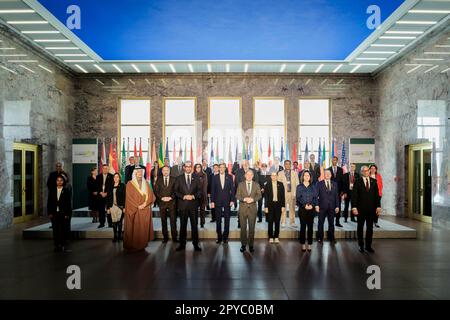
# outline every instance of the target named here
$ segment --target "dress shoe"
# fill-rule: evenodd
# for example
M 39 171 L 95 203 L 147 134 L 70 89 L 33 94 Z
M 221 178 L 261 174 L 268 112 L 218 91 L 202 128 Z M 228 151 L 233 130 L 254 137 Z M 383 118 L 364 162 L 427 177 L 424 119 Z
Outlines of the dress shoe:
M 376 251 L 372 248 L 370 247 L 367 248 L 366 246 L 365 250 L 371 253 L 374 253 Z
M 105 225 L 104 224 L 100 224 L 97 228 L 103 228 Z
M 361 253 L 364 253 L 365 251 L 363 247 L 360 247 L 359 250 Z
M 240 251 L 241 252 L 245 252 L 246 251 L 246 247 L 245 246 L 241 246 Z
M 112 224 L 108 224 L 108 228 L 113 228 Z
M 343 221 L 346 223 L 349 221 L 346 219 Z
M 165 244 L 168 242 L 168 239 L 163 239 L 162 243 Z
M 335 225 L 338 227 L 344 227 L 339 223 Z
M 256 222 L 261 223 L 262 221 L 262 219 L 260 219 Z
M 228 244 L 228 240 L 223 240 L 223 244 Z
M 311 244 L 310 246 L 309 244 L 307 248 L 308 252 L 311 252 L 312 250 Z
M 216 240 L 216 244 L 220 244 L 222 241 L 223 240 Z
M 322 245 L 323 241 L 322 239 L 318 239 L 317 241 L 320 245 L 321 243 Z
M 306 252 L 306 245 L 303 244 L 302 247 L 302 252 Z
M 216 221 L 215 219 L 211 219 L 210 222 L 211 223 L 217 222 Z
M 250 252 L 253 253 L 255 251 L 253 246 L 250 246 L 249 249 Z
M 377 223 L 376 223 L 373 225 L 377 228 L 380 228 L 380 225 Z
M 204 224 L 201 224 L 201 228 L 204 228 Z
M 179 245 L 176 249 L 176 251 L 184 251 L 185 250 L 185 246 L 183 245 Z
M 194 245 L 194 250 L 199 252 L 202 251 L 201 247 L 198 245 Z
M 352 222 L 356 222 L 356 219 L 352 218 L 351 219 Z
M 275 238 L 274 241 L 274 243 L 279 244 L 280 242 L 278 238 Z
M 274 243 L 274 239 L 272 238 L 270 238 L 269 241 L 269 243 Z

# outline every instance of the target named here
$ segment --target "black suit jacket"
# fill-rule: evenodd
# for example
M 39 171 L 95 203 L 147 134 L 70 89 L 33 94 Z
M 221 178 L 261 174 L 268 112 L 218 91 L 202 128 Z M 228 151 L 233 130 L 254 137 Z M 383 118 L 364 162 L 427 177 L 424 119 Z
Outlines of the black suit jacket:
M 164 177 L 160 177 L 159 180 L 158 178 L 154 187 L 154 192 L 159 206 L 171 206 L 175 205 L 176 198 L 175 191 L 175 186 L 177 178 L 175 177 L 170 176 L 168 186 L 166 187 L 164 183 Z M 171 197 L 172 199 L 171 201 L 165 202 L 161 200 L 164 197 Z
M 213 176 L 212 180 L 211 195 L 211 202 L 215 202 L 214 203 L 216 207 L 228 207 L 231 201 L 236 205 L 235 191 L 234 187 L 233 178 L 229 175 L 225 173 L 225 180 L 223 190 L 220 181 L 220 174 L 216 174 L 218 175 Z
M 55 187 L 50 189 L 48 194 L 47 209 L 49 215 L 60 216 L 67 216 L 72 217 L 72 205 L 71 192 L 67 187 L 63 187 L 59 200 L 59 202 L 57 198 L 57 187 Z M 59 212 L 57 212 L 57 207 L 59 207 Z
M 112 190 L 114 184 L 113 175 L 109 173 L 108 173 L 106 178 L 105 185 L 105 192 L 107 192 L 109 194 Z M 97 187 L 97 192 L 99 193 L 103 191 L 103 187 L 102 189 L 103 183 L 103 174 L 99 174 L 96 179 Z M 99 197 L 101 197 L 100 194 Z
M 318 163 L 314 163 L 314 166 L 311 166 L 310 169 L 314 174 L 316 179 L 317 182 L 317 180 L 320 176 L 321 174 L 320 169 L 320 165 Z
M 118 208 L 124 208 L 125 206 L 125 195 L 126 189 L 125 184 L 121 183 L 118 184 L 116 192 L 117 204 Z M 108 192 L 108 194 L 106 198 L 106 203 L 107 209 L 111 208 L 113 205 L 113 195 L 114 183 L 113 185 L 110 192 Z
M 377 180 L 370 177 L 370 187 L 369 191 L 367 191 L 364 183 L 364 179 L 362 177 L 357 180 L 353 188 L 352 199 L 352 208 L 358 208 L 358 214 L 362 216 L 367 216 L 376 217 L 376 210 L 380 205 L 380 199 L 378 189 Z
M 343 175 L 343 179 L 342 192 L 347 194 L 351 196 L 350 191 L 350 172 L 348 172 Z M 354 183 L 355 185 L 357 181 L 360 177 L 360 176 L 356 171 L 354 174 Z
M 338 187 L 338 193 L 341 193 L 343 188 L 343 170 L 341 167 L 337 166 L 336 171 L 336 176 L 333 172 L 333 170 L 332 166 L 331 166 L 327 169 L 331 171 L 331 176 L 332 174 L 331 180 L 336 182 Z
M 183 211 L 187 210 L 192 211 L 196 210 L 199 201 L 202 195 L 202 191 L 200 183 L 199 178 L 191 174 L 191 183 L 190 187 L 187 186 L 185 178 L 185 173 L 176 178 L 175 187 L 175 193 L 177 200 L 177 205 L 179 210 Z M 192 195 L 196 198 L 193 200 L 183 200 L 184 195 Z
M 264 193 L 265 204 L 265 208 L 271 207 L 274 204 L 273 199 L 274 198 L 273 191 L 272 182 L 270 179 L 265 186 Z M 277 181 L 277 200 L 281 205 L 281 207 L 285 207 L 285 195 L 284 186 L 282 182 Z

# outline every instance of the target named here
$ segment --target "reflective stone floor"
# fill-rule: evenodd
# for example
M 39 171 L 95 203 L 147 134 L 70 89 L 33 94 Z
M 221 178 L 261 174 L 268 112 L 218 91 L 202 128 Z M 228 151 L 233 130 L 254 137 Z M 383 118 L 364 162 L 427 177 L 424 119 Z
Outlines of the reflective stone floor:
M 212 239 L 201 242 L 203 252 L 194 252 L 189 242 L 186 252 L 175 252 L 175 245 L 170 242 L 164 245 L 159 242 L 151 242 L 144 253 L 125 254 L 119 245 L 105 239 L 72 241 L 71 245 L 72 253 L 54 254 L 51 240 L 22 240 L 22 229 L 45 221 L 41 220 L 15 226 L 11 229 L 0 231 L 0 299 L 237 299 L 450 299 L 450 233 L 427 224 L 403 218 L 385 217 L 395 222 L 417 229 L 417 239 L 374 239 L 375 254 L 360 254 L 355 240 L 340 240 L 334 247 L 327 243 L 320 245 L 314 243 L 312 253 L 302 253 L 298 241 L 284 239 L 280 245 L 269 244 L 264 240 L 257 240 L 254 254 L 239 252 L 240 242 L 231 240 L 227 246 L 217 245 Z M 66 270 L 69 265 L 78 265 L 81 269 L 81 290 L 68 290 L 66 286 Z M 366 284 L 368 276 L 366 270 L 369 265 L 378 265 L 381 269 L 381 290 L 368 290 Z

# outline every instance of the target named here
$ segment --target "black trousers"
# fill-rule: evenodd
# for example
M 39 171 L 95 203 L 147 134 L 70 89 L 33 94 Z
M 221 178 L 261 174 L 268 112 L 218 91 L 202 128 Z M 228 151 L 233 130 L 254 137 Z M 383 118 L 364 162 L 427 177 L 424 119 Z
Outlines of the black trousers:
M 334 230 L 335 232 L 334 223 L 334 218 L 336 214 L 334 209 L 333 208 L 329 208 L 325 210 L 321 209 L 320 210 L 318 217 L 318 226 L 317 239 L 323 241 L 324 235 L 324 225 L 325 219 L 327 219 L 328 225 L 328 230 L 327 234 L 328 238 L 329 241 L 333 241 L 335 239 L 334 236 Z
M 345 205 L 343 214 L 343 218 L 344 217 L 346 221 L 349 215 L 349 209 L 350 211 L 350 216 L 353 220 L 355 218 L 354 214 L 351 211 L 350 202 L 351 204 L 351 193 L 348 193 L 346 198 L 345 199 Z
M 107 218 L 108 224 L 110 227 L 112 224 L 112 220 L 110 215 L 107 215 L 106 210 L 106 198 L 99 196 L 98 201 L 99 220 L 100 225 L 104 225 Z
M 373 230 L 373 225 L 375 217 L 374 215 L 367 215 L 363 213 L 359 212 L 358 216 L 357 217 L 357 231 L 358 243 L 360 247 L 364 247 L 364 225 L 366 225 L 366 229 L 365 246 L 366 248 L 370 248 L 372 246 Z
M 174 203 L 170 204 L 164 204 L 162 201 L 159 206 L 160 208 L 160 212 L 162 227 L 162 231 L 164 240 L 168 240 L 168 231 L 167 218 L 169 217 L 170 224 L 170 228 L 172 240 L 176 240 L 177 238 L 177 234 L 176 213 L 175 205 Z
M 263 196 L 258 202 L 258 208 L 257 215 L 258 221 L 262 221 L 262 217 L 263 205 Z
M 231 209 L 231 207 L 229 206 L 225 206 L 221 207 L 216 207 L 215 210 L 216 217 L 215 218 L 216 222 L 216 226 L 217 238 L 220 241 L 228 241 L 230 221 Z M 224 228 L 222 233 L 222 215 L 223 213 L 224 221 Z
M 268 214 L 267 218 L 268 224 L 268 234 L 269 238 L 279 238 L 280 223 L 282 207 L 281 203 L 277 202 L 273 203 L 268 206 Z
M 52 219 L 51 220 L 53 236 L 54 243 L 55 247 L 59 247 L 66 246 L 69 238 L 70 232 L 70 217 L 65 219 L 64 215 L 60 214 L 54 214 Z
M 207 206 L 208 200 L 207 196 L 203 196 L 200 201 L 200 207 L 199 205 L 200 215 L 200 224 L 203 226 L 205 224 L 206 206 Z
M 182 246 L 186 245 L 187 231 L 187 224 L 190 219 L 191 229 L 192 241 L 194 245 L 197 245 L 199 241 L 198 236 L 198 225 L 197 212 L 197 207 L 193 208 L 191 208 L 183 210 L 179 210 L 180 216 L 181 225 L 180 228 L 180 237 L 179 241 Z
M 300 208 L 299 212 L 300 224 L 300 235 L 299 239 L 301 244 L 305 244 L 306 232 L 307 234 L 307 240 L 308 244 L 312 244 L 313 242 L 313 231 L 314 213 L 314 209 L 308 210 L 303 207 L 304 208 Z
M 338 201 L 338 205 L 339 211 L 336 215 L 336 225 L 340 224 L 340 218 L 342 213 L 341 212 L 341 197 L 339 194 Z

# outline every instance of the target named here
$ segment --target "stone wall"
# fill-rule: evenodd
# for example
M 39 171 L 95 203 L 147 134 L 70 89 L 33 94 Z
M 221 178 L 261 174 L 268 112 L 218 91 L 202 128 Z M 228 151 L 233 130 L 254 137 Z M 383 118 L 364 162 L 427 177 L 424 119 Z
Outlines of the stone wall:
M 434 163 L 433 174 L 433 225 L 450 228 L 450 197 L 448 185 L 450 181 L 448 175 L 450 149 L 448 139 L 450 135 L 448 119 L 450 115 L 450 72 L 441 73 L 449 66 L 448 57 L 444 55 L 445 60 L 441 62 L 422 62 L 431 65 L 423 66 L 413 72 L 407 73 L 414 67 L 405 65 L 418 63 L 416 58 L 433 57 L 442 57 L 438 56 L 423 55 L 425 51 L 450 51 L 446 49 L 435 48 L 436 44 L 450 44 L 450 26 L 434 35 L 427 37 L 426 41 L 420 44 L 412 51 L 378 75 L 375 79 L 380 92 L 379 111 L 379 121 L 377 126 L 377 151 L 376 156 L 381 172 L 384 177 L 383 207 L 390 212 L 395 212 L 399 215 L 407 215 L 407 199 L 406 154 L 405 149 L 406 145 L 421 143 L 430 139 L 419 139 L 417 123 L 419 100 L 434 101 L 439 101 L 446 106 L 446 112 L 438 115 L 431 105 L 426 112 L 430 115 L 434 114 L 443 126 L 438 143 L 441 147 L 436 150 L 442 154 L 442 160 Z M 426 73 L 436 63 L 441 65 Z M 440 170 L 440 177 L 436 175 L 438 166 Z
M 0 57 L 0 65 L 10 68 L 15 74 L 0 67 L 0 211 L 0 229 L 11 226 L 13 217 L 13 142 L 21 142 L 36 144 L 40 147 L 39 168 L 38 173 L 40 190 L 39 201 L 39 213 L 44 214 L 47 196 L 46 180 L 49 172 L 54 170 L 55 161 L 61 161 L 71 176 L 71 158 L 72 126 L 74 119 L 74 98 L 73 81 L 72 77 L 38 52 L 32 49 L 22 42 L 0 25 L 0 38 L 2 47 L 15 47 L 14 53 L 27 54 L 26 60 L 38 60 L 38 63 L 28 63 L 24 65 L 35 72 L 33 73 L 13 63 L 7 62 L 12 58 Z M 52 73 L 40 68 L 38 64 L 50 69 Z

